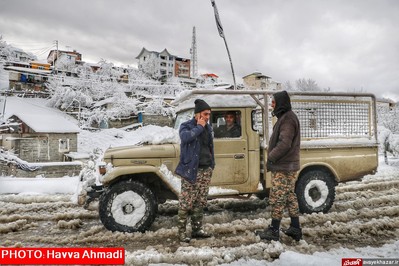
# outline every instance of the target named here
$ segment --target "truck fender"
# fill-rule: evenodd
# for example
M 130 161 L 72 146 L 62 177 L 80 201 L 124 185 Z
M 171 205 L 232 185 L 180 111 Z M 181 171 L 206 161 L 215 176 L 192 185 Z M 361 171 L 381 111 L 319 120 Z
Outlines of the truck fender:
M 120 176 L 144 173 L 153 173 L 158 176 L 163 183 L 175 194 L 178 196 L 180 195 L 180 189 L 181 183 L 180 179 L 172 174 L 164 165 L 160 167 L 152 166 L 148 165 L 138 166 L 121 166 L 114 168 L 109 172 L 104 175 L 101 181 L 104 185 L 108 184 L 112 182 Z
M 339 180 L 339 178 L 336 171 L 335 172 L 334 168 L 329 165 L 329 164 L 321 162 L 317 162 L 315 163 L 307 163 L 303 165 L 298 174 L 298 178 L 302 174 L 304 170 L 311 168 L 326 168 L 330 171 L 334 178 L 334 181 L 338 182 Z

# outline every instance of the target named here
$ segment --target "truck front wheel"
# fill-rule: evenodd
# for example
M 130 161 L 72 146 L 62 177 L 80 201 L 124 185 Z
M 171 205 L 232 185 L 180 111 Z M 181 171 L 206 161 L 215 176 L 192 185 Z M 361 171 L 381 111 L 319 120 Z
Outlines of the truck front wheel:
M 150 189 L 140 182 L 129 180 L 114 185 L 105 191 L 101 196 L 99 202 L 99 212 L 100 220 L 108 230 L 124 232 L 134 232 L 138 231 L 143 232 L 149 228 L 154 221 L 158 208 L 155 196 Z
M 307 172 L 300 176 L 297 182 L 295 191 L 298 199 L 299 208 L 301 213 L 306 213 L 321 212 L 326 213 L 331 208 L 335 198 L 335 183 L 332 176 L 326 172 L 319 170 L 312 170 Z

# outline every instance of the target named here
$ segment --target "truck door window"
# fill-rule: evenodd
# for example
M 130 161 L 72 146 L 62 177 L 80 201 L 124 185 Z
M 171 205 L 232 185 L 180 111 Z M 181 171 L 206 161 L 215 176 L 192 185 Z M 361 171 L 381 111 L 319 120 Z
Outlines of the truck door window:
M 214 132 L 215 138 L 237 138 L 241 137 L 241 111 L 229 110 L 231 111 L 216 111 L 212 112 L 212 124 Z
M 261 109 L 257 109 L 252 111 L 252 129 L 255 131 L 259 132 L 259 134 L 263 135 L 263 113 Z

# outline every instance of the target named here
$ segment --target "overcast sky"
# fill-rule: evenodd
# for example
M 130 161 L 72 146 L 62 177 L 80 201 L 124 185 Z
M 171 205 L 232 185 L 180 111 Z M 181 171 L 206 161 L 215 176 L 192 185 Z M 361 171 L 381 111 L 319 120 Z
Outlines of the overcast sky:
M 332 0 L 328 1 L 310 0 L 216 0 L 225 35 L 232 57 L 237 83 L 242 83 L 242 76 L 258 71 L 281 83 L 288 81 L 292 83 L 301 78 L 312 79 L 322 88 L 330 88 L 334 91 L 358 91 L 375 93 L 379 97 L 388 97 L 399 102 L 399 0 Z M 189 58 L 193 27 L 196 26 L 197 50 L 199 73 L 216 73 L 224 81 L 232 83 L 232 75 L 224 42 L 217 32 L 211 0 L 59 0 L 55 1 L 45 0 L 38 1 L 26 0 L 0 0 L 0 33 L 6 42 L 35 54 L 41 59 L 46 58 L 56 39 L 60 49 L 74 49 L 81 53 L 84 61 L 94 63 L 104 59 L 117 65 L 137 66 L 137 56 L 143 47 L 149 50 L 161 51 L 165 48 L 174 55 Z

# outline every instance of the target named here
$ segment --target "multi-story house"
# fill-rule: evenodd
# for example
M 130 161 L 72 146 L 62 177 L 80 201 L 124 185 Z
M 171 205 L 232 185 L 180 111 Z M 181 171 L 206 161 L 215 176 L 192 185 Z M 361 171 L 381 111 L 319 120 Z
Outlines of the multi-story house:
M 212 73 L 204 73 L 206 74 L 201 74 L 199 79 L 200 83 L 213 83 L 211 84 L 218 82 L 219 75 L 218 77 L 216 74 Z
M 271 80 L 271 77 L 261 74 L 263 73 L 257 72 L 255 72 L 250 74 L 243 77 L 244 86 L 250 89 L 257 89 L 262 90 L 260 89 L 269 90 L 281 90 L 281 83 Z
M 9 61 L 4 64 L 4 70 L 8 71 L 9 75 L 9 90 L 17 93 L 21 92 L 28 93 L 33 93 L 37 94 L 38 92 L 43 93 L 46 97 L 46 88 L 44 84 L 48 79 L 48 77 L 51 73 L 50 64 L 32 61 L 33 62 L 11 62 Z
M 147 74 L 155 78 L 160 79 L 164 79 L 172 77 L 190 78 L 190 59 L 187 59 L 170 54 L 165 48 L 162 52 L 150 51 L 143 47 L 143 48 L 137 57 L 138 61 L 138 68 Z
M 78 63 L 82 61 L 82 54 L 78 53 L 76 50 L 70 51 L 56 50 L 51 50 L 49 53 L 48 57 L 47 55 L 47 62 L 54 66 L 57 66 L 57 62 L 59 62 L 65 60 L 70 62 L 74 64 Z
M 11 55 L 16 57 L 14 58 L 8 58 L 8 60 L 10 60 L 18 62 L 27 62 L 36 60 L 36 56 L 33 55 L 29 53 L 24 52 L 23 50 L 18 48 L 14 48 L 13 55 Z
M 75 50 L 71 51 L 55 50 L 51 50 L 48 55 L 47 58 L 47 62 L 53 66 L 53 70 L 55 74 L 61 73 L 65 73 L 68 76 L 77 76 L 77 73 L 74 72 L 75 69 L 77 64 L 83 64 L 82 59 L 82 54 L 81 54 Z

